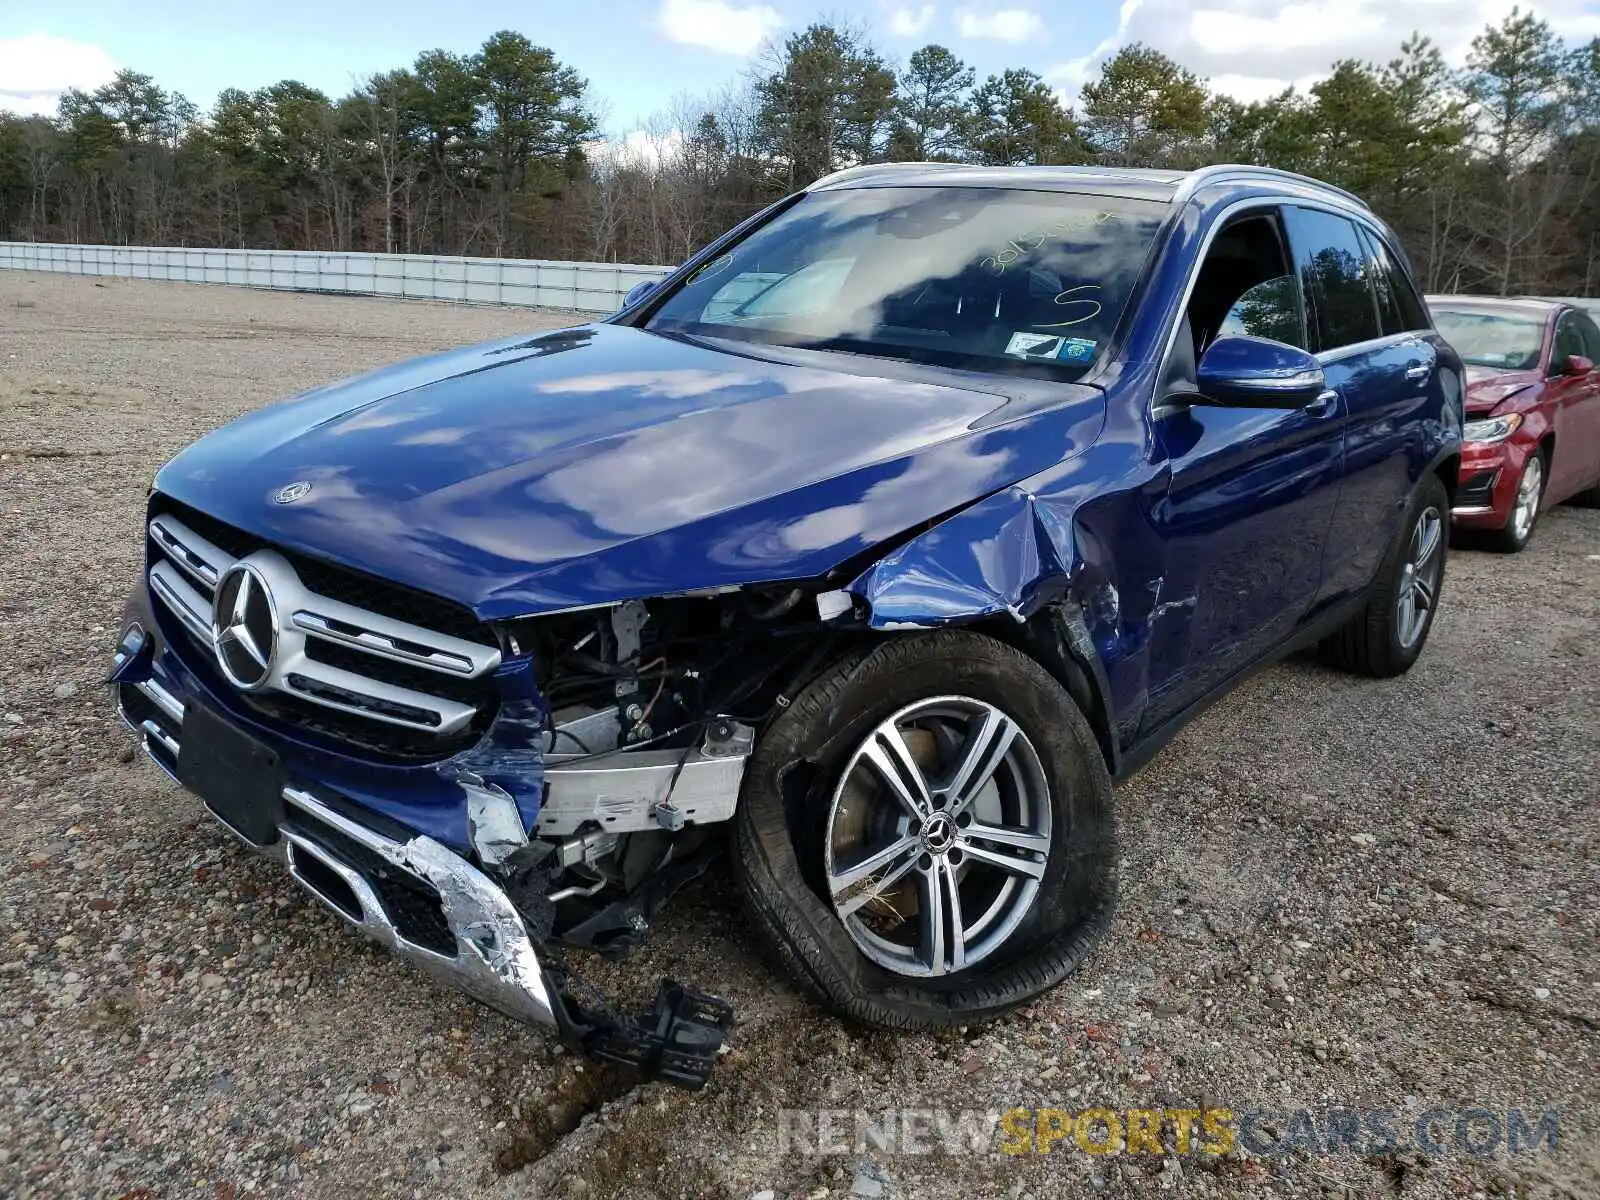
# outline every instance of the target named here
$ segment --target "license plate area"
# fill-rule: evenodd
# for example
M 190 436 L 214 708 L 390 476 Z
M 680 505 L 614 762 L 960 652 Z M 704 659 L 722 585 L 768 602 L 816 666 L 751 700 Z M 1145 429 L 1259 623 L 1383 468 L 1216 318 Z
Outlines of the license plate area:
M 269 746 L 230 723 L 205 705 L 191 700 L 185 710 L 176 771 L 180 784 L 196 794 L 211 812 L 244 839 L 260 847 L 275 843 L 284 814 L 284 770 L 279 754 Z

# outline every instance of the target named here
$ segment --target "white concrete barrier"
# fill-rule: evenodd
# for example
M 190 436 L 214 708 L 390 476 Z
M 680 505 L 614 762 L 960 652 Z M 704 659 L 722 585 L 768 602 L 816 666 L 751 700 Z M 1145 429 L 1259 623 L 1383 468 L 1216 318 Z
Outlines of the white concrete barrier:
M 238 249 L 133 247 L 0 241 L 0 268 L 346 294 L 390 296 L 443 301 L 546 307 L 600 313 L 617 311 L 628 291 L 641 282 L 662 279 L 673 269 L 665 266 L 414 255 Z

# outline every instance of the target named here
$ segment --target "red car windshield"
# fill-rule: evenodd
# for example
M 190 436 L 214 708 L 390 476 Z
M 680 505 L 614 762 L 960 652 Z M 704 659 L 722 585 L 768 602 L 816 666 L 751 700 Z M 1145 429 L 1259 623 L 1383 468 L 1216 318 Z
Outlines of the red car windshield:
M 1437 330 L 1468 364 L 1508 370 L 1536 370 L 1540 363 L 1545 323 L 1539 318 L 1469 309 L 1454 309 L 1432 306 Z

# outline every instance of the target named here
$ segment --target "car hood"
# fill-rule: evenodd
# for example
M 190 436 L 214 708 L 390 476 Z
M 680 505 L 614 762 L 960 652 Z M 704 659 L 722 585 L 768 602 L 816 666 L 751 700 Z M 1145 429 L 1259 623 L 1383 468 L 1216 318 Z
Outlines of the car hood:
M 1103 394 L 1089 386 L 922 368 L 858 356 L 757 350 L 739 343 L 693 341 L 615 325 L 601 324 L 482 345 L 391 367 L 255 412 L 201 439 L 165 465 L 156 490 L 272 542 L 458 601 L 491 619 L 674 592 L 813 577 L 900 533 L 1059 462 L 1092 442 L 1105 418 Z
M 1541 377 L 1537 370 L 1507 370 L 1477 365 L 1468 365 L 1465 370 L 1466 386 L 1464 406 L 1468 412 L 1475 415 L 1487 414 L 1507 399 L 1538 383 Z

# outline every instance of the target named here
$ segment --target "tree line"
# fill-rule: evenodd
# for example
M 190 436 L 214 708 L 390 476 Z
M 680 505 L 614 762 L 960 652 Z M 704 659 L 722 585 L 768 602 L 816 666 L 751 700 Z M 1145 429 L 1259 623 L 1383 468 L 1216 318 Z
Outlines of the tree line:
M 16 240 L 408 252 L 657 263 L 677 263 L 731 224 L 831 170 L 861 162 L 928 160 L 992 165 L 1081 164 L 1191 168 L 1215 162 L 1259 163 L 1303 172 L 1357 192 L 1399 231 L 1428 290 L 1564 294 L 1600 293 L 1600 39 L 1569 45 L 1536 16 L 1516 11 L 1475 38 L 1464 66 L 1452 67 L 1426 37 L 1413 35 L 1386 64 L 1341 60 L 1319 84 L 1243 104 L 1149 46 L 1129 45 L 1104 64 L 1071 107 L 1038 74 L 1018 67 L 982 79 L 949 48 L 930 44 L 894 64 L 857 27 L 819 22 L 768 47 L 748 74 L 710 97 L 684 97 L 622 141 L 603 139 L 597 105 L 579 71 L 517 32 L 495 33 L 472 55 L 427 50 L 411 66 L 373 76 L 338 100 L 296 81 L 221 93 L 209 113 L 133 70 L 92 91 L 67 91 L 54 117 L 0 116 L 0 237 Z

